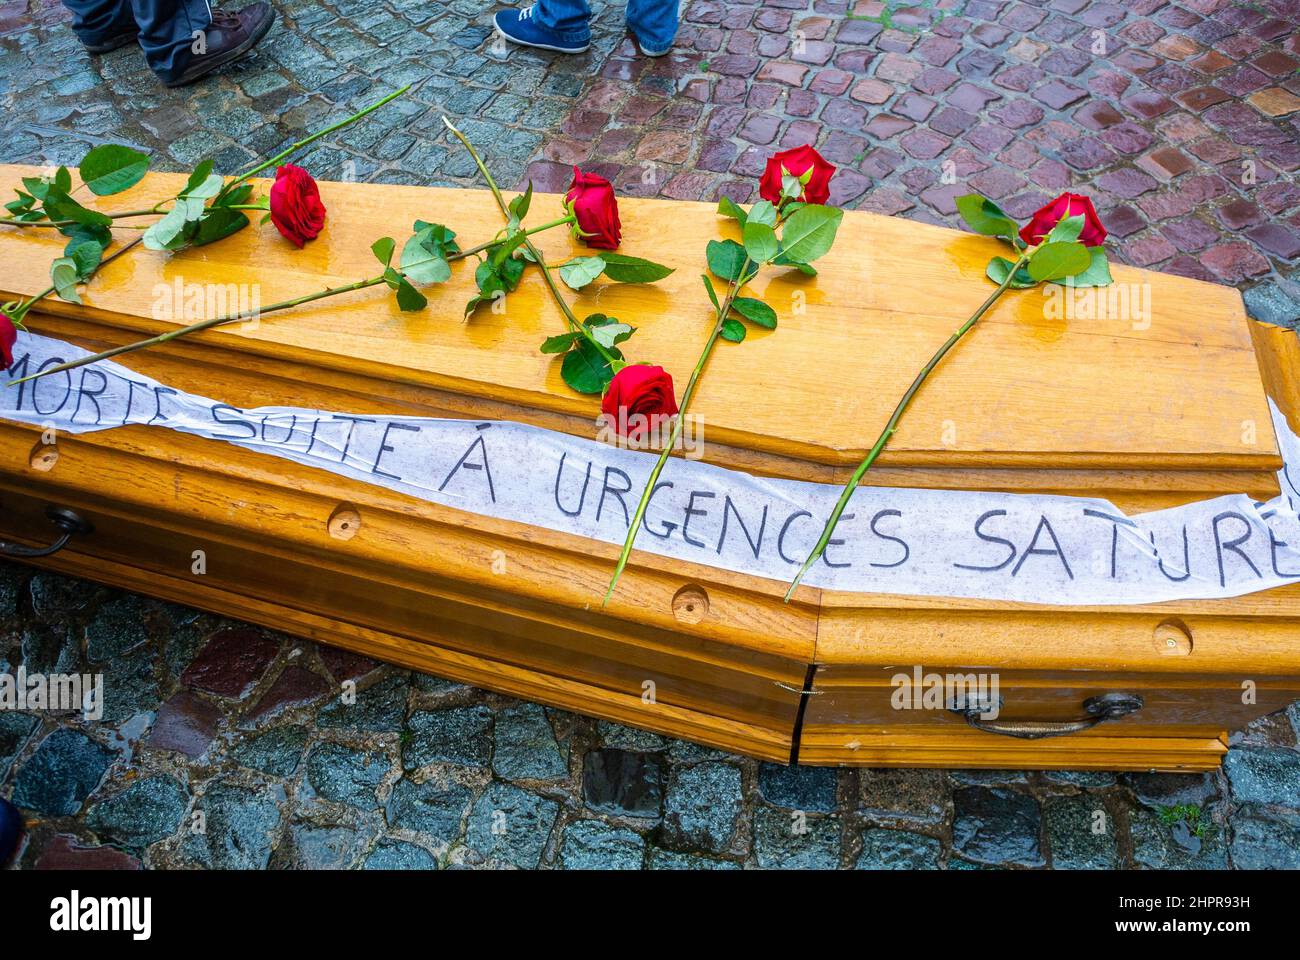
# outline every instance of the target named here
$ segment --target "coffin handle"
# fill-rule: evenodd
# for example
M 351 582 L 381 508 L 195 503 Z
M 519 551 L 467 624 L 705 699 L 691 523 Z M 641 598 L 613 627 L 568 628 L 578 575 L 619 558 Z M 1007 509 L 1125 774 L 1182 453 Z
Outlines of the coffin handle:
M 93 532 L 93 526 L 72 509 L 51 506 L 46 508 L 46 516 L 61 533 L 54 542 L 44 547 L 34 547 L 0 541 L 0 556 L 20 558 L 37 558 L 52 555 L 65 547 L 75 534 L 87 535 Z
M 969 725 L 986 732 L 1023 739 L 1039 739 L 1081 732 L 1108 720 L 1116 719 L 1136 712 L 1144 706 L 1144 700 L 1136 694 L 1118 693 L 1107 693 L 1088 698 L 1083 704 L 1084 711 L 1089 715 L 1082 719 L 1065 721 L 1010 720 L 984 719 L 981 714 L 987 712 L 985 705 L 977 704 L 952 708 L 952 712 L 964 717 Z

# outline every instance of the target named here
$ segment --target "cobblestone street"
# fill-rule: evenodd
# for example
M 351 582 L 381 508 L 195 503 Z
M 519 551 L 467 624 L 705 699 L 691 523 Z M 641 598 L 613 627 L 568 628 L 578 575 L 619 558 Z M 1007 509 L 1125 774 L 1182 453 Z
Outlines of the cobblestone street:
M 471 159 L 448 144 L 439 115 L 456 117 L 502 181 L 562 191 L 575 163 L 610 178 L 622 194 L 752 201 L 763 161 L 774 147 L 811 143 L 839 167 L 830 203 L 958 227 L 953 198 L 976 189 L 1022 219 L 1064 188 L 1092 195 L 1123 262 L 1240 287 L 1252 317 L 1296 329 L 1300 320 L 1300 1 L 927 0 L 918 6 L 835 0 L 687 1 L 675 51 L 661 59 L 642 58 L 624 32 L 622 6 L 597 3 L 591 50 L 574 57 L 499 47 L 489 26 L 495 7 L 477 2 L 275 0 L 280 19 L 255 54 L 191 88 L 164 89 L 134 46 L 89 58 L 68 27 L 65 8 L 47 0 L 0 0 L 0 161 L 42 164 L 75 162 L 92 143 L 125 142 L 152 153 L 156 169 L 188 169 L 206 156 L 230 173 L 410 82 L 412 93 L 296 160 L 321 179 L 477 186 Z M 104 672 L 107 712 L 102 722 L 0 711 L 0 789 L 29 815 L 19 867 L 577 867 L 1208 868 L 1300 867 L 1300 702 L 1238 733 L 1222 770 L 1210 775 L 793 769 L 742 758 L 408 672 L 218 617 L 5 563 L 0 566 L 0 671 Z M 355 705 L 338 697 L 346 680 L 358 687 Z

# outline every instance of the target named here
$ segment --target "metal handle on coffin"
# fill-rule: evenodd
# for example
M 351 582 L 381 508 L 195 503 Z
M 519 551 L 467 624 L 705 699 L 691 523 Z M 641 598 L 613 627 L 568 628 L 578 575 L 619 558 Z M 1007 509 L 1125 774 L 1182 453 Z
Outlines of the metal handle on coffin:
M 1084 700 L 1083 707 L 1088 716 L 1082 719 L 1065 721 L 1008 720 L 984 719 L 980 715 L 987 712 L 987 705 L 978 704 L 951 708 L 951 712 L 961 715 L 969 725 L 986 732 L 1022 739 L 1039 739 L 1081 732 L 1108 720 L 1117 719 L 1140 710 L 1145 704 L 1139 695 L 1123 693 L 1107 693 Z
M 0 556 L 19 558 L 37 558 L 52 555 L 66 546 L 75 534 L 87 535 L 93 532 L 93 526 L 73 510 L 66 508 L 51 506 L 46 508 L 46 516 L 61 533 L 54 542 L 44 547 L 35 547 L 0 541 Z

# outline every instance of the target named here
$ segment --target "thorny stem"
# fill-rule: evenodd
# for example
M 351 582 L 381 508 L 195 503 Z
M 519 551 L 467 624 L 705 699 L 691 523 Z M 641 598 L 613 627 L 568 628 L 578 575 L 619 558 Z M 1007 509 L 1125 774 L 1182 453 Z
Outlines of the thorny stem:
M 578 320 L 559 289 L 543 256 L 531 240 L 525 239 L 524 246 L 538 266 L 552 296 L 564 314 L 572 332 L 578 333 L 590 343 L 613 368 L 617 369 L 622 362 L 598 341 L 587 327 Z M 491 191 L 502 214 L 509 220 L 510 216 L 509 209 L 498 186 L 471 142 L 444 116 L 443 121 L 449 130 L 465 147 L 475 162 Z
M 688 381 L 670 434 L 648 479 L 630 523 L 630 527 L 606 593 L 601 604 L 602 608 L 606 606 L 627 563 L 639 528 L 660 475 L 681 434 L 688 409 L 705 366 L 720 337 L 724 323 L 741 286 L 757 275 L 757 269 L 750 275 L 751 260 L 746 257 L 736 280 L 731 281 L 726 295 L 718 308 L 714 326 Z
M 968 320 L 950 336 L 918 374 L 896 407 L 875 444 L 847 482 L 816 544 L 790 585 L 784 598 L 787 602 L 810 568 L 823 553 L 840 518 L 862 478 L 876 460 L 896 430 L 903 415 L 926 380 L 948 352 L 964 337 L 1007 289 L 1016 273 L 1030 255 L 1027 251 L 1020 256 L 1005 278 Z

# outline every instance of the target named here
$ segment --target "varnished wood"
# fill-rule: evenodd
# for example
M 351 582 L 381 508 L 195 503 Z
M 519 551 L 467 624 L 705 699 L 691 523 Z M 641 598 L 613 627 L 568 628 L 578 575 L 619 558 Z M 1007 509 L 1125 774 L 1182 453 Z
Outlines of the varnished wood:
M 1040 291 L 1009 293 L 922 393 L 867 483 L 923 485 L 938 473 L 989 470 L 1078 471 L 1056 489 L 1123 489 L 1203 492 L 1206 471 L 1241 474 L 1235 489 L 1271 495 L 1279 462 L 1239 296 L 1228 288 L 1116 266 L 1117 283 L 1153 284 L 1151 323 L 1139 331 L 1130 320 L 1048 321 Z M 846 477 L 918 368 L 989 291 L 982 270 L 998 244 L 966 233 L 851 211 L 817 278 L 770 270 L 753 287 L 778 309 L 782 327 L 717 352 L 693 410 L 705 423 L 708 459 L 782 475 L 795 475 L 791 462 L 828 467 L 830 480 Z M 381 289 L 358 292 L 268 317 L 260 325 L 209 332 L 203 338 L 276 363 L 305 365 L 326 378 L 364 376 L 397 389 L 414 385 L 560 417 L 561 428 L 589 437 L 596 406 L 563 386 L 556 361 L 537 352 L 539 342 L 563 323 L 536 277 L 507 298 L 502 314 L 483 310 L 463 322 L 461 307 L 474 291 L 469 265 L 460 264 L 449 283 L 429 289 L 430 307 L 418 314 L 402 314 Z M 375 274 L 370 242 L 385 234 L 402 240 L 413 217 L 448 221 L 467 245 L 487 239 L 500 228 L 500 216 L 486 191 L 326 183 L 321 192 L 331 213 L 322 237 L 298 252 L 269 227 L 244 231 L 218 244 L 173 256 L 137 251 L 108 266 L 87 290 L 82 315 L 109 321 L 123 331 L 157 333 L 170 325 L 152 318 L 156 285 L 199 280 L 216 284 L 258 282 L 262 304 Z M 660 363 L 684 383 L 707 332 L 708 312 L 699 281 L 705 243 L 736 232 L 706 204 L 627 199 L 621 203 L 626 253 L 656 258 L 678 269 L 657 285 L 595 284 L 573 298 L 578 313 L 607 312 L 640 326 L 628 355 Z M 0 281 L 7 294 L 35 292 L 47 285 L 48 263 L 63 247 L 51 230 L 0 230 L 0 260 L 14 265 Z M 170 195 L 184 178 L 156 174 L 122 195 L 94 201 L 102 209 L 138 209 Z M 553 261 L 588 251 L 552 230 L 538 240 Z M 538 195 L 534 218 L 559 210 L 557 197 Z M 1258 422 L 1258 443 L 1242 445 L 1241 421 Z M 2 167 L 0 190 L 32 169 Z M 730 463 L 727 454 L 749 450 L 748 465 Z M 801 371 L 774 385 L 769 371 Z
M 1005 602 L 837 593 L 802 587 L 791 605 L 781 603 L 784 584 L 637 552 L 609 609 L 597 605 L 618 547 L 462 512 L 214 441 L 140 425 L 68 438 L 45 450 L 36 428 L 0 421 L 0 539 L 48 540 L 43 506 L 55 502 L 85 512 L 98 533 L 41 563 L 54 569 L 216 611 L 484 687 L 769 759 L 824 764 L 1194 770 L 1218 764 L 1227 731 L 1282 705 L 1300 689 L 1300 584 L 1240 598 L 1120 607 L 1046 607 Z M 1235 291 L 1117 267 L 1117 280 L 1152 283 L 1153 325 L 1140 331 L 1076 322 L 1055 330 L 1025 295 L 1006 302 L 933 380 L 873 479 L 878 484 L 1104 495 L 1126 510 L 1154 509 L 1225 493 L 1275 496 L 1278 459 L 1262 384 L 1297 422 L 1296 339 L 1247 326 Z M 782 329 L 719 353 L 700 396 L 709 460 L 755 473 L 830 481 L 843 478 L 915 367 L 989 289 L 979 272 L 994 245 L 978 238 L 866 214 L 848 214 L 837 248 L 816 280 L 770 280 Z M 164 382 L 240 406 L 285 404 L 352 412 L 511 419 L 591 437 L 595 402 L 571 394 L 536 345 L 561 324 L 535 277 L 508 299 L 507 313 L 458 319 L 470 289 L 463 265 L 422 315 L 399 315 L 379 290 L 128 357 L 127 365 Z M 299 254 L 266 229 L 170 259 L 143 251 L 114 263 L 87 291 L 88 308 L 32 315 L 32 329 L 98 349 L 167 328 L 149 316 L 154 283 L 262 281 L 262 303 L 377 271 L 368 243 L 417 216 L 449 221 L 468 246 L 498 229 L 496 211 L 481 193 L 327 184 L 328 234 Z M 605 310 L 639 326 L 631 356 L 664 362 L 683 382 L 708 322 L 698 287 L 704 241 L 732 230 L 704 205 L 625 201 L 626 251 L 669 261 L 679 272 L 656 288 L 603 285 L 575 298 L 581 310 Z M 1149 699 L 1142 714 L 1059 740 L 1015 741 L 971 729 L 951 714 L 899 714 L 888 707 L 889 676 L 919 663 L 928 671 L 999 671 L 1010 718 L 1070 719 L 1088 695 L 1131 687 Z M 38 289 L 61 243 L 45 233 L 0 230 L 0 254 L 11 267 L 0 284 L 18 293 Z M 102 208 L 139 206 L 174 189 L 175 178 L 156 177 Z M 1171 622 L 1191 637 L 1184 653 L 1157 644 Z M 798 289 L 807 297 L 806 314 L 778 307 Z M 543 247 L 558 259 L 575 249 L 551 234 Z M 1241 703 L 1241 679 L 1257 684 L 1257 702 Z M 207 574 L 192 574 L 193 550 L 206 551 Z M 955 444 L 941 443 L 945 419 L 956 419 Z M 1245 420 L 1256 423 L 1256 445 L 1241 442 Z

